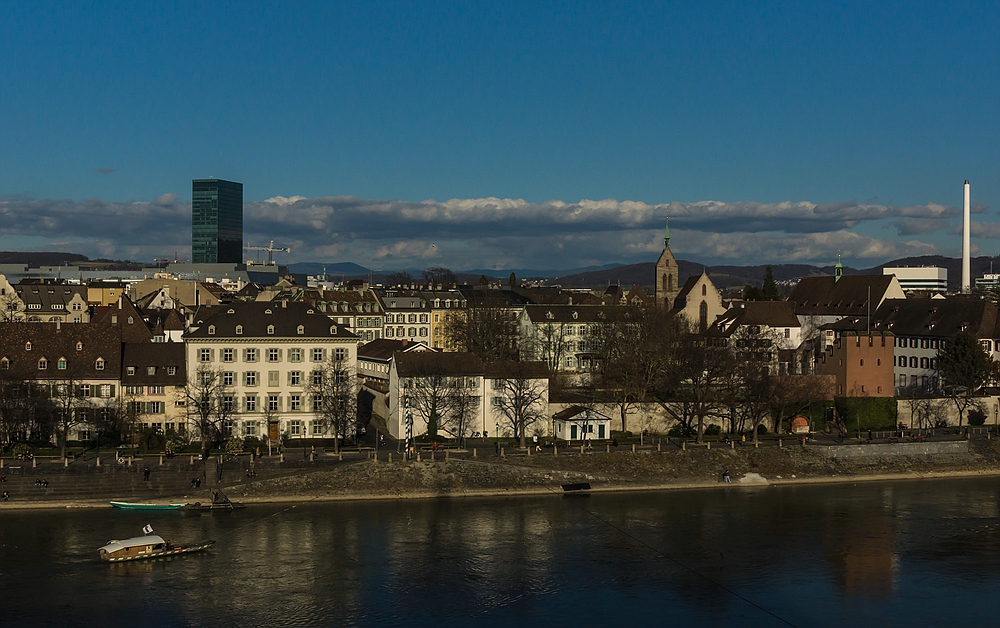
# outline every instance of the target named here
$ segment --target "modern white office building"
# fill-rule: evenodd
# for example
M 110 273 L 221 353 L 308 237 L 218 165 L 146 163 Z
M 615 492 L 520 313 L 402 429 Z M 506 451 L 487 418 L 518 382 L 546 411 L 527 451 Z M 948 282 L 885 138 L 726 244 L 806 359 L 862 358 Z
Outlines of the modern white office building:
M 895 275 L 904 292 L 919 291 L 947 292 L 947 269 L 939 267 L 883 267 L 883 275 Z

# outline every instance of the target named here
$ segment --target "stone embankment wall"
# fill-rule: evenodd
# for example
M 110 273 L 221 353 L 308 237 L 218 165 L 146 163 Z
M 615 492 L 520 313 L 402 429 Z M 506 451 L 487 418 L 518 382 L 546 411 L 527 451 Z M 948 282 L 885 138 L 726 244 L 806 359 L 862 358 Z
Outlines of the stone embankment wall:
M 830 446 L 819 448 L 828 458 L 876 458 L 890 456 L 922 456 L 940 454 L 966 454 L 969 450 L 969 441 L 937 441 L 929 442 L 882 443 L 876 445 L 866 444 Z
M 588 482 L 596 489 L 635 489 L 713 486 L 722 483 L 722 473 L 727 470 L 734 483 L 765 484 L 776 482 L 843 481 L 864 477 L 897 478 L 921 477 L 934 474 L 1000 474 L 1000 439 L 955 442 L 954 450 L 924 454 L 880 445 L 858 445 L 868 448 L 869 455 L 852 457 L 829 456 L 830 446 L 788 447 L 690 448 L 685 451 L 648 449 L 607 453 L 561 450 L 558 456 L 508 452 L 508 456 L 482 455 L 476 458 L 413 462 L 362 461 L 315 472 L 248 484 L 231 490 L 229 496 L 246 500 L 351 499 L 460 496 L 466 495 L 534 493 L 559 493 L 561 483 Z

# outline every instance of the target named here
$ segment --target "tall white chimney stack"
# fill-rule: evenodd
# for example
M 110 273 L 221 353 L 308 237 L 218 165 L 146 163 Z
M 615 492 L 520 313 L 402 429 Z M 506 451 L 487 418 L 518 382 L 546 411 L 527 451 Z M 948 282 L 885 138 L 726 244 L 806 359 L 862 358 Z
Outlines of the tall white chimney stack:
M 963 231 L 962 276 L 961 293 L 966 294 L 971 293 L 970 245 L 970 185 L 967 179 L 964 185 L 964 214 Z

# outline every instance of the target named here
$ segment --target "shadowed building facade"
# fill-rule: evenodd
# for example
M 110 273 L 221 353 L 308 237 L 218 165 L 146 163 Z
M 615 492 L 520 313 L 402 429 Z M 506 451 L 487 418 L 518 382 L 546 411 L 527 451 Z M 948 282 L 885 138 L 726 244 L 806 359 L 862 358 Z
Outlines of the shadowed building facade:
M 243 216 L 243 184 L 217 179 L 195 179 L 192 185 L 192 262 L 196 264 L 203 263 L 229 263 L 238 264 L 242 262 Z

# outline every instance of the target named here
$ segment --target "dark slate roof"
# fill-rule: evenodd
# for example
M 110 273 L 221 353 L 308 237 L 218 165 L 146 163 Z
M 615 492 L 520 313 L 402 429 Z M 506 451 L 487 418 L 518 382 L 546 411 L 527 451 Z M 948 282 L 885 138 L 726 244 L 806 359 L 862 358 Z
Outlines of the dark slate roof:
M 871 329 L 875 332 L 890 332 L 897 336 L 906 336 L 942 338 L 950 338 L 963 331 L 970 333 L 979 338 L 1000 338 L 998 311 L 993 302 L 969 297 L 950 297 L 945 299 L 923 298 L 893 299 L 885 302 L 872 314 Z M 868 329 L 867 316 L 851 316 L 826 326 L 823 329 L 860 332 Z
M 872 305 L 877 306 L 882 300 L 893 279 L 892 275 L 854 275 L 842 277 L 838 282 L 834 277 L 803 277 L 787 299 L 794 304 L 796 314 L 811 315 L 838 314 L 843 316 L 865 314 L 868 306 L 869 286 L 871 290 Z
M 152 341 L 153 333 L 142 314 L 133 304 L 127 296 L 122 295 L 116 304 L 105 306 L 98 306 L 93 308 L 93 313 L 90 324 L 95 325 L 110 326 L 117 329 L 123 342 L 137 342 Z M 131 317 L 132 322 L 128 323 Z
M 698 282 L 702 275 L 691 275 L 686 281 L 675 298 L 674 303 L 674 308 L 683 308 L 688 296 Z
M 198 328 L 185 334 L 185 339 L 268 337 L 296 338 L 301 337 L 331 337 L 357 339 L 345 326 L 335 323 L 326 315 L 317 311 L 309 303 L 287 302 L 234 302 L 230 304 L 200 308 L 193 324 Z M 274 334 L 268 334 L 267 329 L 269 325 L 274 325 Z M 236 335 L 236 326 L 243 326 L 242 334 Z M 303 334 L 298 334 L 299 325 L 304 327 Z M 214 326 L 214 334 L 209 333 Z
M 554 414 L 552 419 L 561 420 L 569 420 L 587 411 L 588 409 L 584 407 L 576 405 L 572 405 Z M 598 419 L 596 420 L 610 420 L 610 418 L 603 414 L 595 410 L 591 409 L 590 412 L 593 415 L 597 415 Z
M 460 291 L 467 301 L 468 307 L 518 307 L 532 303 L 532 300 L 526 296 L 512 290 L 502 289 L 488 289 L 462 288 Z
M 485 367 L 481 359 L 473 353 L 459 352 L 411 352 L 407 353 L 397 352 L 393 356 L 398 374 L 402 377 L 421 377 L 431 375 L 459 376 L 484 375 Z
M 744 303 L 740 306 L 731 308 L 715 321 L 710 331 L 717 331 L 722 334 L 728 336 L 735 332 L 741 325 L 765 325 L 773 328 L 778 327 L 801 327 L 800 321 L 795 314 L 795 305 L 788 301 L 751 301 Z
M 182 386 L 186 384 L 185 351 L 184 344 L 179 342 L 167 343 L 144 342 L 146 343 L 127 343 L 124 347 L 124 354 L 121 384 L 126 385 L 167 385 Z M 168 375 L 167 367 L 173 366 L 176 370 L 174 376 Z M 135 367 L 135 374 L 130 377 L 127 373 L 127 367 Z M 154 373 L 150 375 L 148 368 L 154 368 Z
M 376 339 L 358 347 L 358 358 L 366 358 L 382 360 L 388 360 L 397 352 L 422 351 L 436 351 L 424 343 L 405 340 L 383 339 Z
M 2 372 L 7 376 L 24 379 L 101 379 L 116 380 L 120 377 L 122 346 L 117 329 L 86 323 L 40 323 L 6 322 L 0 324 L 0 359 L 6 357 L 10 362 L 9 370 Z M 45 371 L 38 370 L 38 360 L 44 357 L 49 361 L 48 367 Z M 61 357 L 67 360 L 67 370 L 58 371 L 57 362 Z M 97 358 L 105 360 L 105 369 L 96 370 Z M 27 342 L 31 342 L 31 350 L 26 349 Z
M 506 362 L 499 362 L 487 363 L 485 366 L 485 376 L 489 378 L 493 378 L 497 379 L 501 378 L 536 379 L 547 379 L 550 375 L 549 368 L 545 362 L 537 361 L 508 361 Z
M 639 316 L 639 311 L 636 307 L 581 305 L 529 305 L 524 308 L 531 321 L 538 323 L 552 322 L 557 323 L 601 323 L 608 322 L 621 315 Z
M 21 282 L 13 287 L 24 303 L 42 303 L 41 312 L 51 312 L 51 304 L 66 304 L 70 302 L 75 294 L 79 294 L 85 303 L 88 296 L 87 286 L 62 284 L 42 284 Z

